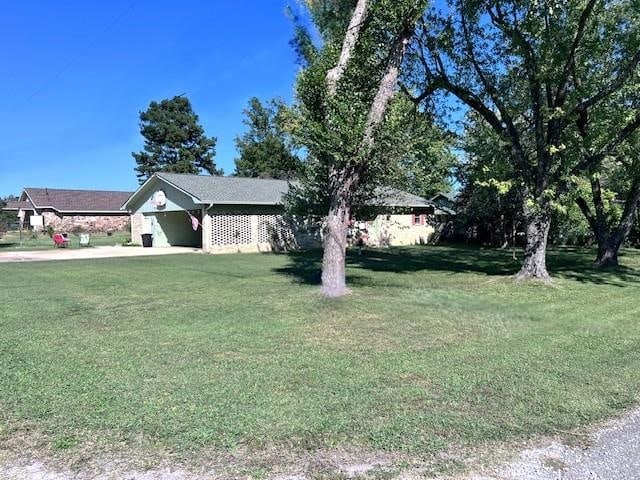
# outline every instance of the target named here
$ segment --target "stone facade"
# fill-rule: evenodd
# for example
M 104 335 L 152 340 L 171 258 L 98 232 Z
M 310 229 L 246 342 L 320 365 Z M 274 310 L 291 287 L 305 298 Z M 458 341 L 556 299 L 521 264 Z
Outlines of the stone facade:
M 130 218 L 128 214 L 122 215 L 63 215 L 53 212 L 43 212 L 45 229 L 49 224 L 57 231 L 66 233 L 80 230 L 89 233 L 126 231 L 129 227 Z

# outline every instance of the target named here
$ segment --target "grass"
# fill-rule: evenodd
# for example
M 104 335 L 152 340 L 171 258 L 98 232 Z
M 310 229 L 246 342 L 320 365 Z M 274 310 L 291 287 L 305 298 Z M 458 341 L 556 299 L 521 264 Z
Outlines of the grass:
M 430 454 L 452 445 L 473 445 L 569 429 L 611 415 L 639 401 L 640 393 L 640 253 L 628 251 L 622 259 L 627 268 L 603 272 L 591 268 L 592 252 L 566 250 L 550 252 L 549 262 L 556 279 L 554 287 L 515 283 L 504 275 L 517 269 L 508 252 L 456 247 L 420 247 L 373 251 L 349 259 L 348 277 L 354 293 L 340 301 L 326 301 L 318 295 L 319 253 L 209 256 L 192 255 L 0 265 L 0 275 L 5 279 L 0 294 L 0 435 L 5 441 L 29 429 L 48 435 L 53 448 L 71 449 L 94 438 L 117 438 L 126 444 L 139 437 L 172 451 L 192 451 L 204 446 L 219 449 L 280 447 L 309 449 L 357 446 L 370 449 Z
M 52 239 L 47 235 L 43 233 L 38 234 L 37 237 L 33 238 L 31 232 L 23 232 L 22 243 L 20 240 L 20 233 L 16 231 L 10 231 L 0 237 L 0 254 L 2 251 L 21 250 L 25 251 L 36 250 L 47 250 L 55 248 Z M 91 246 L 107 246 L 120 245 L 126 243 L 130 238 L 130 232 L 115 232 L 110 235 L 106 233 L 91 233 Z M 69 235 L 70 242 L 66 248 L 81 248 L 79 245 L 79 235 L 73 234 Z

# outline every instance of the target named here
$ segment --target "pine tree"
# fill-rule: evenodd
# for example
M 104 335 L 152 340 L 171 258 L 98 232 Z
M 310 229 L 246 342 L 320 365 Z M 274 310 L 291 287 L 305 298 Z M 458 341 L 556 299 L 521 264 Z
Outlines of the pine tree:
M 152 101 L 146 111 L 140 113 L 140 125 L 141 133 L 145 140 L 144 150 L 137 153 L 132 153 L 137 165 L 135 170 L 141 184 L 156 172 L 165 172 L 198 174 L 203 171 L 213 175 L 223 173 L 215 167 L 214 161 L 216 138 L 206 136 L 197 116 L 193 110 L 190 102 L 185 96 L 177 96 L 171 99 L 165 99 L 160 102 Z

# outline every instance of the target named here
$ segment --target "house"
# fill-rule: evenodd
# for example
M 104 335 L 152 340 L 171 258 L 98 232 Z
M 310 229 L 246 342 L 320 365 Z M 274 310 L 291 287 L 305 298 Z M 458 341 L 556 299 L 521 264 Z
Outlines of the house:
M 263 251 L 318 245 L 321 241 L 319 227 L 308 220 L 293 220 L 285 215 L 283 201 L 290 183 L 281 180 L 165 173 L 155 173 L 123 204 L 122 209 L 131 213 L 131 234 L 133 243 L 142 243 L 142 234 L 151 235 L 153 247 L 180 246 L 196 247 L 212 253 Z M 380 196 L 383 213 L 370 220 L 354 220 L 354 225 L 368 234 L 370 245 L 402 245 L 427 242 L 435 230 L 429 219 L 435 212 L 435 206 L 429 201 L 409 193 L 388 189 Z
M 449 193 L 445 193 L 441 192 L 436 195 L 429 200 L 434 204 L 435 204 L 438 209 L 442 210 L 443 214 L 450 215 L 455 215 L 456 199 L 455 195 Z
M 81 230 L 89 232 L 114 231 L 121 231 L 128 228 L 129 220 L 129 215 L 120 209 L 121 205 L 131 196 L 132 192 L 84 190 L 52 189 L 48 188 L 25 188 L 17 201 L 10 201 L 2 210 L 18 213 L 22 211 L 24 215 L 24 227 L 32 226 L 36 229 L 41 229 L 51 225 L 55 231 L 70 232 L 76 230 Z

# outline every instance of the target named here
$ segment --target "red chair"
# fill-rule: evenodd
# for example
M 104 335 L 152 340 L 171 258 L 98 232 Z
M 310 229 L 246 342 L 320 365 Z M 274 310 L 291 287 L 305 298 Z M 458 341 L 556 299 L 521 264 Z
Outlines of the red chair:
M 55 247 L 67 247 L 69 243 L 69 241 L 64 235 L 60 233 L 57 233 L 53 235 L 54 248 Z

